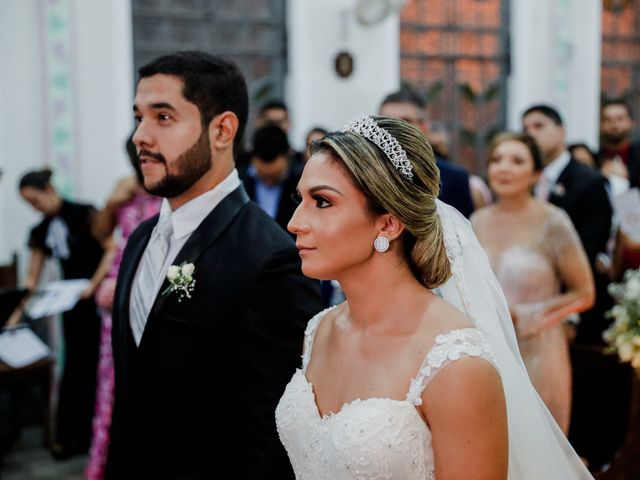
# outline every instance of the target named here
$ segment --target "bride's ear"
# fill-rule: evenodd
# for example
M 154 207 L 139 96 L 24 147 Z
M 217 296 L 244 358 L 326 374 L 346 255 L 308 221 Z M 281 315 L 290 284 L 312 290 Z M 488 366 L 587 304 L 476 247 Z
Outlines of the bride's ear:
M 380 216 L 376 223 L 379 229 L 377 234 L 386 237 L 390 241 L 394 240 L 401 235 L 405 228 L 404 224 L 399 221 L 396 217 L 388 213 Z

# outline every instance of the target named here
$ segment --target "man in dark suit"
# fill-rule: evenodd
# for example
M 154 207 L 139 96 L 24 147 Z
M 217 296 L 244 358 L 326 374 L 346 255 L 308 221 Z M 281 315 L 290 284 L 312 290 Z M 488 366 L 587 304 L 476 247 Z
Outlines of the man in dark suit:
M 293 163 L 290 157 L 290 148 L 286 134 L 280 127 L 274 124 L 267 124 L 256 131 L 254 135 L 250 164 L 246 169 L 240 170 L 241 179 L 250 198 L 254 201 L 286 231 L 288 223 L 297 207 L 292 195 L 296 190 L 302 171 L 301 167 Z
M 233 478 L 293 478 L 285 450 L 280 446 L 275 427 L 274 410 L 288 380 L 299 363 L 305 322 L 322 307 L 318 283 L 301 275 L 298 254 L 289 236 L 248 198 L 234 167 L 234 151 L 241 139 L 248 112 L 247 88 L 243 76 L 234 63 L 202 52 L 181 52 L 161 57 L 140 68 L 134 108 L 137 126 L 134 136 L 146 190 L 165 198 L 159 215 L 145 222 L 132 234 L 125 249 L 114 300 L 113 321 L 113 346 L 115 370 L 115 399 L 107 475 L 108 479 L 143 478 L 182 479 L 213 478 L 220 472 L 233 472 Z
M 547 105 L 535 105 L 526 110 L 522 117 L 523 130 L 535 139 L 541 150 L 545 167 L 536 188 L 536 195 L 565 210 L 573 222 L 591 264 L 596 288 L 596 299 L 594 307 L 581 315 L 571 350 L 573 369 L 573 398 L 570 440 L 580 455 L 588 460 L 591 468 L 595 470 L 610 461 L 624 436 L 629 402 L 629 374 L 627 366 L 619 365 L 616 358 L 604 354 L 602 333 L 611 322 L 604 314 L 613 305 L 607 291 L 608 277 L 597 268 L 597 254 L 606 251 L 606 245 L 611 233 L 612 209 L 602 175 L 572 158 L 566 148 L 564 127 L 560 115 L 554 108 Z
M 436 161 L 441 177 L 441 187 L 439 195 L 439 199 L 455 208 L 468 218 L 474 210 L 470 189 L 469 176 L 464 169 L 449 162 L 436 154 Z M 406 87 L 386 96 L 379 109 L 379 115 L 399 118 L 411 123 L 423 132 L 425 136 L 429 139 L 429 127 L 425 110 L 426 104 L 417 92 Z
M 608 100 L 603 105 L 601 111 L 601 143 L 599 155 L 602 170 L 620 174 L 628 178 L 630 187 L 640 187 L 640 139 L 632 140 L 632 134 L 634 125 L 631 110 L 628 104 L 622 100 Z
M 271 99 L 260 106 L 257 115 L 255 123 L 255 128 L 260 128 L 267 125 L 276 125 L 282 129 L 288 137 L 290 130 L 290 120 L 288 108 L 284 101 L 277 99 Z M 291 148 L 289 152 L 289 161 L 294 169 L 301 170 L 304 166 L 304 153 L 295 150 Z

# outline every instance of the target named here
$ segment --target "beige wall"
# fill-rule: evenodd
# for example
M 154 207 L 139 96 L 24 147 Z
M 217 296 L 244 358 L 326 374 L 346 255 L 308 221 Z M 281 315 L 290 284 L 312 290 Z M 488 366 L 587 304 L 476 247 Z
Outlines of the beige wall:
M 130 172 L 122 144 L 132 127 L 131 103 L 133 92 L 130 4 L 128 0 L 67 0 L 70 33 L 70 70 L 72 74 L 73 134 L 72 183 L 76 199 L 101 205 L 119 177 Z M 37 0 L 1 0 L 0 6 L 0 167 L 4 172 L 0 182 L 0 263 L 6 263 L 14 250 L 20 254 L 20 271 L 24 274 L 28 257 L 25 245 L 29 228 L 41 218 L 18 195 L 17 184 L 23 173 L 52 161 L 49 111 L 50 87 L 47 77 L 47 39 L 46 10 L 48 2 Z

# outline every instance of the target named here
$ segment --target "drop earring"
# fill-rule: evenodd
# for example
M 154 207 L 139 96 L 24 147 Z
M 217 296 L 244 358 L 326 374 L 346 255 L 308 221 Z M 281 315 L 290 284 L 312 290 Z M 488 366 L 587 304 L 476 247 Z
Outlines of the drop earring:
M 389 241 L 386 237 L 380 236 L 378 236 L 375 240 L 374 242 L 374 246 L 375 250 L 382 253 L 387 251 L 389 249 L 389 245 L 390 245 Z

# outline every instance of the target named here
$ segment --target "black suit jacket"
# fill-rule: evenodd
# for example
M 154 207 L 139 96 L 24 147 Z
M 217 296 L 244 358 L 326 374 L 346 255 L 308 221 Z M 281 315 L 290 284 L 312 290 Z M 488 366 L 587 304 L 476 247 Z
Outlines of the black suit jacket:
M 630 188 L 636 187 L 640 187 L 640 139 L 635 141 L 631 143 L 627 167 L 629 175 Z
M 470 191 L 469 181 L 469 177 L 466 171 L 460 167 L 450 163 L 446 160 L 437 157 L 436 162 L 440 171 L 441 181 L 441 187 L 439 197 L 440 200 L 454 207 L 468 219 L 472 213 L 474 209 Z
M 300 166 L 294 164 L 290 169 L 287 177 L 282 184 L 282 188 L 275 220 L 286 232 L 287 226 L 294 212 L 297 207 L 297 203 L 292 199 L 292 195 L 296 190 L 301 175 L 302 169 Z M 243 171 L 240 176 L 246 190 L 251 200 L 256 201 L 256 178 L 247 174 L 247 171 Z
M 239 187 L 222 201 L 192 234 L 173 263 L 195 263 L 195 288 L 191 298 L 178 301 L 178 295 L 158 295 L 152 308 L 139 346 L 134 345 L 129 318 L 129 305 L 133 278 L 158 216 L 146 221 L 132 234 L 125 249 L 114 300 L 112 337 L 115 367 L 115 400 L 107 476 L 111 479 L 143 478 L 184 479 L 215 478 L 223 472 L 234 472 L 234 478 L 257 478 L 274 479 L 293 478 L 292 470 L 276 433 L 274 411 L 280 396 L 300 361 L 304 329 L 308 320 L 322 307 L 318 283 L 301 275 L 299 257 L 291 239 L 256 205 L 250 201 L 243 188 Z
M 611 233 L 612 207 L 606 190 L 604 177 L 594 170 L 578 162 L 573 157 L 559 176 L 556 186 L 549 199 L 551 203 L 565 210 L 573 222 L 587 255 L 593 272 L 596 290 L 596 303 L 593 309 L 580 315 L 582 320 L 578 326 L 576 342 L 581 343 L 598 345 L 603 344 L 601 334 L 611 321 L 604 318 L 604 313 L 611 305 L 611 300 L 607 292 L 608 278 L 595 269 L 596 255 L 601 252 L 606 252 L 606 245 Z

